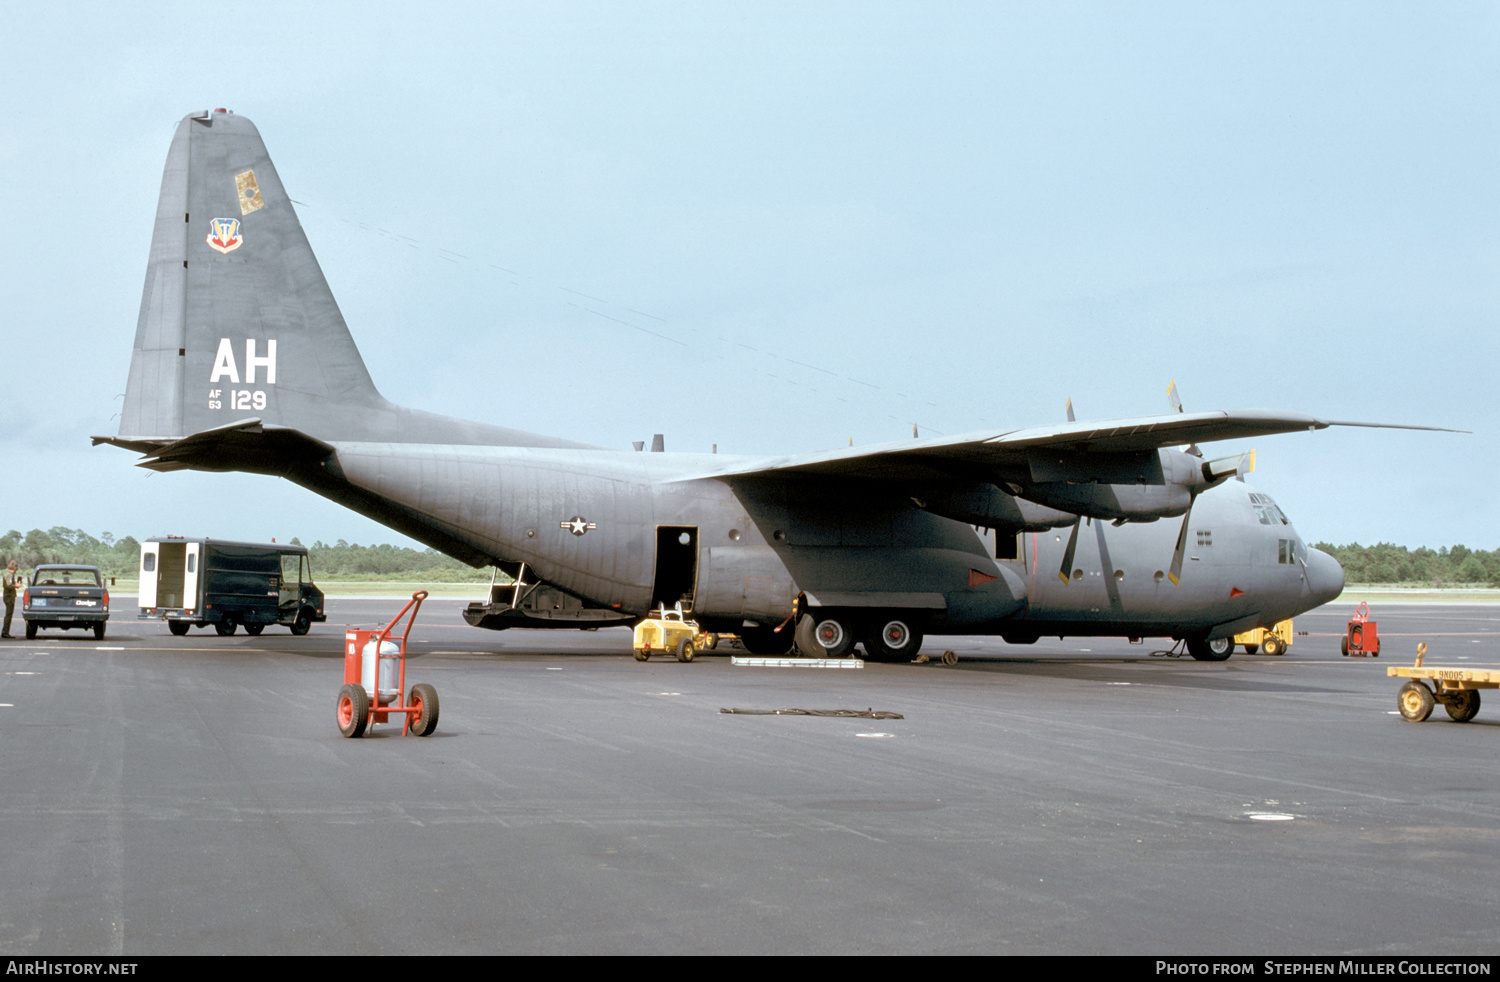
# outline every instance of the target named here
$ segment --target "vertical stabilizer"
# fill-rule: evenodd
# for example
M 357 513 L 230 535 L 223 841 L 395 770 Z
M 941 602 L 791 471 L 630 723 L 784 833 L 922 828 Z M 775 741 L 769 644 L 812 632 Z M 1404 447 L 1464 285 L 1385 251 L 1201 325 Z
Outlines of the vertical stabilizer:
M 256 128 L 248 119 L 219 110 L 183 118 L 171 144 L 164 174 L 120 428 L 122 439 L 177 438 L 247 418 L 315 431 L 328 438 L 365 436 L 393 409 L 377 393 Z

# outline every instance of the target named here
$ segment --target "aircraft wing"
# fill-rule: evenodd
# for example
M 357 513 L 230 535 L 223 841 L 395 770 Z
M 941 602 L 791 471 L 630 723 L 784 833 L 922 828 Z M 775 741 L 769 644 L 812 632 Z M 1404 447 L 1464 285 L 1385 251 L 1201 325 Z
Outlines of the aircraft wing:
M 1178 413 L 1100 421 L 1067 422 L 997 433 L 990 432 L 923 439 L 781 457 L 762 458 L 698 475 L 712 477 L 747 477 L 782 474 L 902 481 L 925 481 L 1031 470 L 1037 458 L 1098 458 L 1141 453 L 1167 447 L 1232 439 L 1243 439 L 1337 426 L 1359 426 L 1460 432 L 1440 428 L 1324 420 L 1303 414 L 1258 410 L 1232 410 L 1194 413 Z

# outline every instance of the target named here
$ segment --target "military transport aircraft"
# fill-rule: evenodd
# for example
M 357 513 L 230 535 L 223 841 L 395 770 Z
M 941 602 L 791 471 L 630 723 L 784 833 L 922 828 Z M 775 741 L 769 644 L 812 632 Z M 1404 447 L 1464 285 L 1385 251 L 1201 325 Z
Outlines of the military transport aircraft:
M 1293 413 L 1252 410 L 1186 413 L 1096 422 L 1065 423 L 778 457 L 618 451 L 397 406 L 378 394 L 254 124 L 223 109 L 184 117 L 168 152 L 119 433 L 93 439 L 143 453 L 147 469 L 237 471 L 282 476 L 474 566 L 494 565 L 515 580 L 465 616 L 481 627 L 588 627 L 632 623 L 657 604 L 683 602 L 706 629 L 737 633 L 751 650 L 843 656 L 858 642 L 873 659 L 911 658 L 927 634 L 991 634 L 1021 644 L 1049 634 L 1179 638 L 1199 660 L 1228 658 L 1231 634 L 1282 620 L 1336 598 L 1345 580 L 1335 559 L 1307 546 L 1271 499 L 1243 482 L 1249 454 L 1204 459 L 1197 443 L 1348 425 Z

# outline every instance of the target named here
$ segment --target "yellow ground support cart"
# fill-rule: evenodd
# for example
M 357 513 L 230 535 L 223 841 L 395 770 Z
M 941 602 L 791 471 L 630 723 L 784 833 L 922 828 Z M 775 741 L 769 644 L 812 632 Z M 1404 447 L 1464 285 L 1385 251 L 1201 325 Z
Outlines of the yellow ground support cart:
M 1423 667 L 1427 644 L 1419 642 L 1417 658 L 1413 667 L 1389 666 L 1387 676 L 1409 678 L 1398 692 L 1398 708 L 1403 719 L 1414 722 L 1426 721 L 1437 703 L 1441 703 L 1450 717 L 1457 722 L 1468 722 L 1476 716 L 1480 707 L 1480 689 L 1500 688 L 1500 670 L 1432 667 Z
M 674 654 L 679 662 L 691 662 L 698 650 L 711 650 L 717 646 L 717 635 L 700 631 L 697 624 L 688 618 L 679 603 L 673 609 L 659 608 L 635 626 L 633 647 L 635 660 L 645 662 L 653 654 Z
M 1289 619 L 1279 622 L 1271 629 L 1257 628 L 1232 636 L 1232 644 L 1242 645 L 1246 654 L 1255 654 L 1257 650 L 1266 655 L 1283 655 L 1293 642 L 1293 622 Z

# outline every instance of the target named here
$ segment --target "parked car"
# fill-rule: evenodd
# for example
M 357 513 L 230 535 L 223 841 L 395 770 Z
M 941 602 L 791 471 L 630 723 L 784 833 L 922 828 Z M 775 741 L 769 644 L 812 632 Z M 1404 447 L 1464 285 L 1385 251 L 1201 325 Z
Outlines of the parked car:
M 96 639 L 104 639 L 109 615 L 109 597 L 98 568 L 94 566 L 53 564 L 36 566 L 23 597 L 23 616 L 27 639 L 34 639 L 39 629 L 92 629 Z

